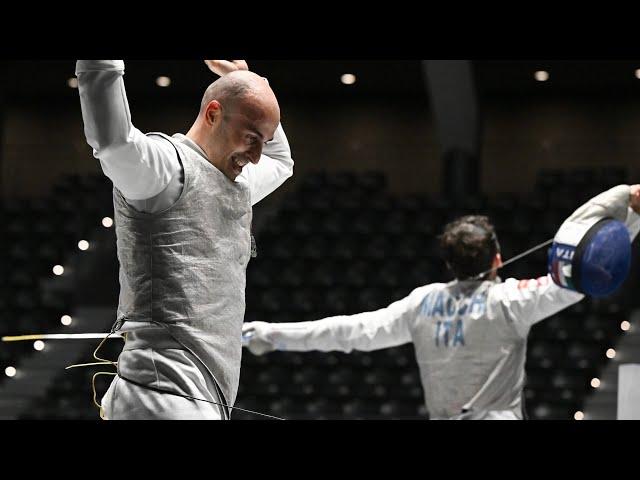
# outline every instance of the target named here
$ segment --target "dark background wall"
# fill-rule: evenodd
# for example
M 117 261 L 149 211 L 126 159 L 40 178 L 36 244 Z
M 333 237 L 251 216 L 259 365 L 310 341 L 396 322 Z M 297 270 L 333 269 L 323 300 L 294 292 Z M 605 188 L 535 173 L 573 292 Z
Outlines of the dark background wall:
M 632 175 L 639 176 L 637 157 L 640 149 L 640 81 L 633 76 L 634 62 L 496 62 L 474 61 L 481 119 L 481 176 L 484 192 L 531 191 L 538 169 L 607 165 L 626 166 Z M 323 170 L 380 170 L 388 174 L 390 189 L 399 192 L 440 192 L 442 165 L 438 137 L 418 61 L 386 62 L 360 62 L 250 61 L 253 69 L 268 77 L 281 102 L 282 118 L 296 161 L 296 175 L 285 185 L 285 191 L 295 187 L 309 171 Z M 55 180 L 68 173 L 98 173 L 99 165 L 85 141 L 77 91 L 65 84 L 73 75 L 74 61 L 6 62 L 4 123 L 2 143 L 2 189 L 4 198 L 46 195 Z M 190 61 L 157 62 L 127 61 L 126 83 L 134 124 L 143 131 L 186 132 L 196 116 L 201 94 L 213 77 L 202 63 Z M 549 82 L 534 82 L 532 73 L 539 68 L 547 68 L 551 74 Z M 359 81 L 347 87 L 339 82 L 340 73 L 355 72 Z M 172 85 L 164 90 L 154 84 L 156 75 L 171 75 Z

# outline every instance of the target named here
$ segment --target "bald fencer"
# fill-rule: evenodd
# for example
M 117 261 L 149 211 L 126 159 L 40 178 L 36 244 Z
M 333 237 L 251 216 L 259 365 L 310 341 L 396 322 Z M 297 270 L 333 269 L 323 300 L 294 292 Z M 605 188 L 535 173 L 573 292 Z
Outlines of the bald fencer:
M 125 68 L 123 60 L 77 60 L 76 71 L 86 138 L 105 175 L 112 180 L 120 288 L 117 322 L 111 331 L 126 334 L 125 346 L 117 361 L 118 372 L 102 400 L 101 417 L 107 419 L 228 419 L 237 394 L 242 349 L 241 331 L 245 308 L 246 269 L 255 247 L 252 230 L 252 207 L 284 183 L 293 173 L 293 159 L 281 124 L 278 101 L 267 80 L 250 71 L 245 61 L 206 61 L 210 69 L 221 77 L 206 89 L 195 122 L 186 134 L 143 133 L 133 125 L 123 79 Z
M 370 351 L 413 343 L 420 373 L 426 407 L 432 419 L 524 419 L 522 395 L 524 386 L 527 337 L 532 326 L 583 299 L 586 294 L 599 296 L 611 293 L 621 284 L 629 271 L 631 242 L 640 229 L 640 185 L 619 185 L 593 198 L 577 210 L 562 224 L 549 251 L 548 274 L 537 279 L 519 280 L 512 278 L 502 281 L 496 272 L 502 265 L 499 243 L 493 227 L 484 216 L 465 216 L 446 225 L 440 239 L 446 262 L 456 279 L 449 283 L 434 283 L 416 288 L 406 297 L 380 310 L 346 316 L 336 316 L 310 322 L 284 323 L 248 322 L 242 329 L 250 352 L 258 355 L 273 351 Z

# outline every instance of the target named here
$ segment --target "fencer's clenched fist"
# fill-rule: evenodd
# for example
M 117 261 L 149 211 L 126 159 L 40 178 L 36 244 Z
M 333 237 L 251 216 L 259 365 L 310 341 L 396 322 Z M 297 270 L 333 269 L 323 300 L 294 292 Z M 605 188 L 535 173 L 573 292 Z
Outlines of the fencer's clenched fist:
M 272 343 L 268 340 L 267 335 L 268 323 L 264 322 L 248 322 L 243 324 L 242 335 L 243 341 L 243 345 L 247 347 L 252 354 L 257 355 L 261 355 L 276 350 Z
M 640 185 L 637 184 L 630 187 L 630 206 L 636 213 L 640 214 Z
M 223 76 L 233 71 L 242 70 L 249 70 L 247 63 L 243 60 L 234 60 L 230 61 L 226 60 L 204 60 L 205 63 L 213 73 Z

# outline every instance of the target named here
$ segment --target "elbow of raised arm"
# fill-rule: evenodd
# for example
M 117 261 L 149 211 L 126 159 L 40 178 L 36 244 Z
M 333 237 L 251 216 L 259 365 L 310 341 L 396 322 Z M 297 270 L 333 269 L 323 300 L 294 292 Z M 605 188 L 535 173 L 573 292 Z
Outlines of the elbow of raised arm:
M 293 176 L 294 170 L 294 163 L 292 158 L 291 161 L 287 166 L 286 171 L 286 177 L 287 179 Z
M 98 129 L 85 128 L 85 132 L 87 141 L 94 151 L 94 156 L 100 160 L 110 162 L 114 160 L 126 159 L 130 161 L 134 161 L 142 156 L 143 146 L 142 142 L 147 140 L 145 136 L 131 125 L 130 127 L 116 129 L 110 128 L 100 130 Z
M 94 148 L 94 156 L 104 162 L 111 163 L 120 161 L 124 159 L 132 159 L 136 153 L 136 148 L 134 144 L 125 140 L 118 139 L 103 143 L 97 142 L 88 142 Z
M 289 155 L 285 157 L 283 155 L 277 165 L 277 172 L 278 177 L 284 181 L 288 179 L 293 176 L 294 170 L 294 162 L 291 156 Z
M 282 160 L 282 165 L 288 178 L 292 176 L 294 171 L 294 164 L 295 164 L 290 147 L 286 144 L 286 150 L 282 152 L 280 156 Z

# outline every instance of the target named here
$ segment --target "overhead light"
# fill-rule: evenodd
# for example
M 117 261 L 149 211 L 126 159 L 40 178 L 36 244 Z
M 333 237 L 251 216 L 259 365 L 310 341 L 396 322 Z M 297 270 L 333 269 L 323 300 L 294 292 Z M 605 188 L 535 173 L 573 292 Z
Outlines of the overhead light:
M 169 77 L 165 76 L 159 76 L 156 80 L 156 82 L 157 86 L 162 87 L 167 87 L 171 84 L 171 80 Z
M 10 366 L 5 368 L 5 375 L 9 377 L 13 377 L 16 375 L 17 371 L 13 366 Z
M 574 419 L 577 420 L 583 420 L 584 418 L 584 413 L 581 411 L 576 411 L 574 415 Z
M 70 88 L 75 89 L 79 88 L 78 87 L 78 81 L 76 77 L 72 77 L 67 80 L 67 84 Z
M 611 359 L 612 359 L 616 356 L 616 352 L 615 349 L 611 348 L 609 348 L 606 352 L 606 356 Z
M 64 272 L 64 267 L 60 265 L 55 265 L 52 270 L 53 270 L 53 273 L 58 276 L 62 275 Z
M 107 228 L 110 228 L 113 224 L 113 220 L 109 217 L 104 217 L 102 220 L 102 225 Z
M 355 83 L 356 81 L 356 76 L 352 74 L 348 73 L 341 75 L 341 82 L 346 85 L 351 85 Z
M 638 79 L 640 79 L 640 69 L 636 69 L 635 72 L 635 77 Z
M 534 413 L 536 417 L 546 417 L 550 412 L 549 408 L 546 404 L 542 404 L 535 408 Z
M 78 243 L 78 248 L 83 251 L 86 251 L 89 247 L 89 242 L 88 242 L 85 240 L 80 240 Z
M 43 341 L 39 340 L 38 340 L 34 342 L 33 347 L 36 351 L 41 351 L 44 349 L 45 345 Z
M 535 72 L 534 77 L 537 81 L 543 82 L 548 80 L 549 78 L 549 74 L 548 72 L 543 70 L 540 70 Z
M 593 378 L 591 381 L 591 385 L 593 388 L 597 388 L 600 387 L 601 383 L 599 379 L 597 378 Z
M 626 321 L 621 322 L 620 326 L 621 330 L 626 331 L 630 330 L 631 325 L 630 322 Z
M 71 324 L 72 322 L 72 317 L 68 315 L 63 315 L 60 320 L 63 325 L 67 326 Z

